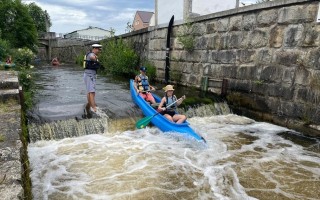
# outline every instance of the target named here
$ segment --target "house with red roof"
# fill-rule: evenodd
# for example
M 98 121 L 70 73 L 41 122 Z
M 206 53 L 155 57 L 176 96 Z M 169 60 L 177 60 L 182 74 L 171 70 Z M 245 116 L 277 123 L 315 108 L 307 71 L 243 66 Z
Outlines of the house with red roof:
M 151 19 L 155 17 L 153 17 L 154 13 L 153 12 L 143 11 L 137 11 L 135 15 L 134 20 L 132 26 L 133 31 L 134 31 L 148 27 L 149 27 L 150 23 L 151 23 Z

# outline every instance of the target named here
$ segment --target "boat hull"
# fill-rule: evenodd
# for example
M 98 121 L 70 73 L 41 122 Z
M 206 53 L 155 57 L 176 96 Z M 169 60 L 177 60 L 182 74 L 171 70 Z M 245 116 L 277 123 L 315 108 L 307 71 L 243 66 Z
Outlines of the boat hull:
M 186 137 L 196 139 L 196 140 L 205 142 L 204 138 L 202 137 L 198 134 L 190 127 L 188 122 L 186 122 L 179 124 L 170 121 L 162 115 L 161 114 L 155 115 L 157 112 L 154 108 L 147 103 L 136 91 L 134 87 L 134 81 L 130 79 L 130 90 L 133 101 L 142 111 L 145 116 L 151 116 L 156 115 L 151 119 L 151 123 L 160 129 L 161 131 L 166 132 L 176 132 Z M 160 97 L 154 94 L 153 95 L 157 103 L 161 101 Z

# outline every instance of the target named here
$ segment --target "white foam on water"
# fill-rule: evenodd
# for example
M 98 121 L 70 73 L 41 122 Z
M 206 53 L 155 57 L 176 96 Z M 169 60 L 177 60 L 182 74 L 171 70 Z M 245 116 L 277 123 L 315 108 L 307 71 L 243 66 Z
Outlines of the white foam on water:
M 209 117 L 195 117 L 188 120 L 194 129 L 207 140 L 207 148 L 202 148 L 189 140 L 184 140 L 172 134 L 165 134 L 156 128 L 150 128 L 114 133 L 107 132 L 103 135 L 88 135 L 75 138 L 68 138 L 58 141 L 38 141 L 28 145 L 34 199 L 175 199 L 257 199 L 256 192 L 265 197 L 272 195 L 282 195 L 288 198 L 315 199 L 316 193 L 299 191 L 292 182 L 307 181 L 303 185 L 305 190 L 311 182 L 320 183 L 319 177 L 320 173 L 319 169 L 320 157 L 316 152 L 311 152 L 276 134 L 288 130 L 285 128 L 265 123 L 256 122 L 248 118 L 235 115 L 222 115 Z M 315 184 L 310 186 L 310 190 L 320 186 Z
M 95 114 L 100 117 L 103 118 L 110 118 L 108 116 L 101 108 L 97 107 L 96 106 L 96 110 Z

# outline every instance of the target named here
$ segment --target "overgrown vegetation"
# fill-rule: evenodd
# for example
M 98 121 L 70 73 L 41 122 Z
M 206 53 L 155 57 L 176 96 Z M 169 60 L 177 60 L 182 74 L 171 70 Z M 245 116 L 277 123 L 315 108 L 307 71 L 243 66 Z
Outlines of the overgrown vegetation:
M 180 32 L 179 30 L 178 38 L 178 42 L 179 42 L 183 45 L 184 49 L 185 49 L 190 52 L 194 50 L 195 40 L 196 28 L 197 27 L 190 22 L 187 22 L 182 26 Z
M 105 68 L 106 71 L 110 73 L 117 76 L 133 77 L 135 73 L 138 66 L 138 56 L 130 45 L 123 41 L 123 39 L 114 39 L 116 38 L 109 40 L 105 43 L 103 45 L 103 50 L 99 58 Z
M 128 79 L 129 78 L 134 78 L 139 72 L 140 66 L 146 66 L 148 71 L 147 72 L 148 77 L 152 82 L 156 76 L 156 68 L 152 63 L 147 60 L 140 60 L 139 57 L 134 50 L 131 44 L 125 41 L 121 38 L 115 38 L 107 40 L 102 43 L 103 47 L 103 51 L 101 53 L 98 60 L 102 63 L 103 67 L 100 71 L 102 73 L 111 74 L 111 75 Z M 85 52 L 77 57 L 76 63 L 82 66 L 83 61 Z
M 33 96 L 35 92 L 35 86 L 33 74 L 31 69 L 27 68 L 21 68 L 19 72 L 19 82 L 23 89 L 24 101 L 25 102 L 23 102 L 26 109 L 30 109 L 32 107 L 33 103 Z
M 4 135 L 0 133 L 0 142 L 3 142 L 5 140 L 5 136 Z

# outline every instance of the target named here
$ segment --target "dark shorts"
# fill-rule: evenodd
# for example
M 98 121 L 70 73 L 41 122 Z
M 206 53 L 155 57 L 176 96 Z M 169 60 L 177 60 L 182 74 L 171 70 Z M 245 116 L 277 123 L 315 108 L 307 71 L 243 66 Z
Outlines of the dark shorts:
M 162 114 L 161 112 L 162 115 L 167 114 L 171 116 L 172 117 L 177 113 L 173 110 L 165 110 Z

